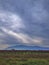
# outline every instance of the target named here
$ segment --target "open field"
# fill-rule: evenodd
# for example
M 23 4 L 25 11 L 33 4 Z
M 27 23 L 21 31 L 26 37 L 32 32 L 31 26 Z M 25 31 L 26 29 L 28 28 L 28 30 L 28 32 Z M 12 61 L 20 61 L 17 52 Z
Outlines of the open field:
M 9 50 L 11 51 L 7 50 L 9 51 L 4 50 L 0 50 L 0 65 L 49 65 L 49 51 L 29 51 L 25 50 L 27 51 L 23 51 L 21 50 L 22 51 L 18 50 Z

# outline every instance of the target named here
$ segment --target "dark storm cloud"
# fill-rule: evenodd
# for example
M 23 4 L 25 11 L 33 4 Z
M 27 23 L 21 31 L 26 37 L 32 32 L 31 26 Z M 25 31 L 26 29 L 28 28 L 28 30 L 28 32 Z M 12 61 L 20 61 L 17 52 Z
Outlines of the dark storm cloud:
M 5 38 L 1 38 L 1 36 L 0 38 L 5 41 L 2 42 L 6 42 L 8 44 L 14 44 L 12 43 L 16 44 L 19 43 L 19 42 L 17 42 L 17 37 L 22 39 L 18 39 L 20 40 L 18 41 L 22 40 L 20 41 L 23 41 L 23 43 L 27 42 L 27 45 L 29 40 L 30 42 L 28 43 L 32 44 L 35 44 L 43 46 L 47 45 L 48 47 L 49 45 L 49 34 L 48 36 L 49 32 L 49 0 L 0 0 L 0 27 L 2 30 L 2 31 L 0 29 L 0 37 L 1 35 L 4 35 L 4 37 Z M 16 40 L 12 35 L 11 37 L 11 33 L 14 35 L 16 35 Z M 7 33 L 8 30 L 13 32 L 10 33 Z M 6 29 L 6 33 L 5 32 L 5 28 Z M 5 35 L 4 34 L 5 33 L 6 34 Z M 22 43 L 20 42 L 20 43 L 20 44 Z M 17 34 L 18 33 L 20 34 Z M 40 44 L 37 44 L 38 43 Z M 2 32 L 3 31 L 3 33 Z

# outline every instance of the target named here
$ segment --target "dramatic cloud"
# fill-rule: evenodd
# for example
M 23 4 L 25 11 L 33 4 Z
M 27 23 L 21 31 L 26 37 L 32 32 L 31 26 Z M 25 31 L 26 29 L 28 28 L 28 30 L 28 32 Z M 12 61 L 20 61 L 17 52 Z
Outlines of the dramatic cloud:
M 43 46 L 47 47 L 48 46 L 49 48 L 49 6 L 48 8 L 49 4 L 48 5 L 49 1 L 49 0 L 13 0 L 15 1 L 11 0 L 3 0 L 5 1 L 1 0 L 0 1 L 0 47 L 1 45 L 0 49 L 4 48 L 2 49 L 4 49 L 10 46 L 18 44 L 33 45 Z
M 42 39 L 38 38 L 34 38 L 34 39 L 25 34 L 25 35 L 21 33 L 16 33 L 12 31 L 10 31 L 4 28 L 1 28 L 3 32 L 7 33 L 7 34 L 11 35 L 16 38 L 19 42 L 19 43 L 22 42 L 20 43 L 25 43 L 32 44 L 30 43 L 41 44 L 42 43 Z
M 13 30 L 17 29 L 15 30 L 21 30 L 18 28 L 22 28 L 25 27 L 22 21 L 23 21 L 19 16 L 14 14 L 10 12 L 6 12 L 2 11 L 0 13 L 0 17 L 1 25 L 0 23 L 1 27 L 3 24 L 3 26 Z

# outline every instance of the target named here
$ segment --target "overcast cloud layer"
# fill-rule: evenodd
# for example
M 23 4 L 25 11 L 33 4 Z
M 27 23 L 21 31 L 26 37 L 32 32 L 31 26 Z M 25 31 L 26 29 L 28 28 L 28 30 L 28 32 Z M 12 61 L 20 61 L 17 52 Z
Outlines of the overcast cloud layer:
M 45 47 L 49 47 L 49 0 L 0 0 L 0 49 L 4 49 L 9 47 L 12 46 L 21 44 L 26 45 L 35 45 Z

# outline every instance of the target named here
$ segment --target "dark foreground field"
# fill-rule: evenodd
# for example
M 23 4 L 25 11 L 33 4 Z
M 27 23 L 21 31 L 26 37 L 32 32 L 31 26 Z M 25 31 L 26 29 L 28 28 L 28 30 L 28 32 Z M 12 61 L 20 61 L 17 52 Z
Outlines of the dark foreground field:
M 3 51 L 0 50 L 0 65 L 49 65 L 49 51 L 19 51 L 13 50 L 9 51 L 3 50 L 5 51 L 1 50 Z

